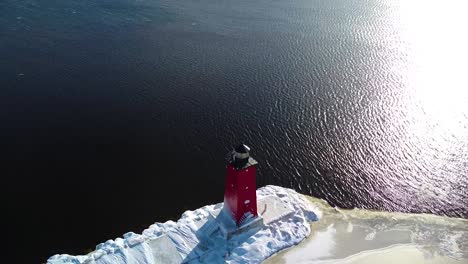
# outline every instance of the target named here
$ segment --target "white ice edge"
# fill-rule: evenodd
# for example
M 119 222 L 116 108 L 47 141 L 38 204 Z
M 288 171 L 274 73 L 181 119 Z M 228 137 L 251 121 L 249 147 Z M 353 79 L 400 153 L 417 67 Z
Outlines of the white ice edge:
M 193 211 L 186 211 L 177 222 L 170 221 L 154 224 L 140 234 L 129 232 L 114 240 L 109 240 L 96 246 L 96 250 L 86 255 L 74 256 L 64 254 L 51 256 L 46 263 L 51 264 L 106 264 L 110 263 L 117 264 L 147 264 L 154 264 L 162 261 L 159 254 L 161 250 L 160 245 L 156 246 L 151 242 L 166 236 L 175 247 L 174 252 L 170 258 L 165 257 L 164 262 L 205 263 L 259 263 L 280 250 L 296 245 L 310 234 L 310 228 L 309 221 L 317 221 L 321 216 L 321 212 L 303 196 L 290 189 L 270 185 L 257 190 L 257 200 L 269 196 L 276 196 L 283 202 L 285 206 L 293 210 L 294 214 L 259 228 L 254 229 L 233 237 L 228 241 L 219 233 L 215 232 L 208 237 L 203 234 L 210 226 L 210 213 L 216 212 L 222 207 L 222 203 L 214 205 L 208 205 Z

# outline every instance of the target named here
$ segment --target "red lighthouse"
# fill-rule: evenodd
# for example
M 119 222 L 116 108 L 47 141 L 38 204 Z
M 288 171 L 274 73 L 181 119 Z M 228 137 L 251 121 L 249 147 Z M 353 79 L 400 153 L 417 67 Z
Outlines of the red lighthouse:
M 245 220 L 255 216 L 257 216 L 256 182 L 256 169 L 255 165 L 258 164 L 249 154 L 250 148 L 242 143 L 232 151 L 229 156 L 229 162 L 226 168 L 226 181 L 224 199 L 224 206 L 231 215 L 239 227 Z

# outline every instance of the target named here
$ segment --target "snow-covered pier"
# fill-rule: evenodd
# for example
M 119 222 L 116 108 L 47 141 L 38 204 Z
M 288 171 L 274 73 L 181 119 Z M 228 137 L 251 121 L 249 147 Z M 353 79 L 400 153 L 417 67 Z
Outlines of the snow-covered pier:
M 177 222 L 155 223 L 140 234 L 128 233 L 121 238 L 107 241 L 98 245 L 95 251 L 83 256 L 55 255 L 48 259 L 49 264 L 110 264 L 124 264 L 187 263 L 259 263 L 275 253 L 281 250 L 297 244 L 307 237 L 310 233 L 310 227 L 309 222 L 318 220 L 321 214 L 304 196 L 292 190 L 275 186 L 267 186 L 256 190 L 259 217 L 262 217 L 262 224 L 254 226 L 243 232 L 236 233 L 227 238 L 220 227 L 218 217 L 223 213 L 223 203 L 203 207 L 194 211 L 186 211 Z

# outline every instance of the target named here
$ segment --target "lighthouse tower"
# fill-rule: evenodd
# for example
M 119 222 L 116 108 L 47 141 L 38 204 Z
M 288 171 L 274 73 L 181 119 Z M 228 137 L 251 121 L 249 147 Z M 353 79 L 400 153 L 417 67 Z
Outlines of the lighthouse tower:
M 236 223 L 238 227 L 246 220 L 257 216 L 256 182 L 256 169 L 255 165 L 258 164 L 249 154 L 250 148 L 242 143 L 229 153 L 228 162 L 226 169 L 226 181 L 224 199 L 224 207 L 229 212 Z

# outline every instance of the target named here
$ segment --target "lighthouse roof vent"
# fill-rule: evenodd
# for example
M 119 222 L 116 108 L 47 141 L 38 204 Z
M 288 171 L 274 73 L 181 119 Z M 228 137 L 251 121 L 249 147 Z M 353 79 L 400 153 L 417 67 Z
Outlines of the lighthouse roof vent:
M 234 148 L 234 149 L 228 156 L 228 162 L 232 164 L 236 169 L 243 169 L 253 165 L 255 165 L 258 163 L 254 159 L 250 157 L 249 150 L 250 152 L 250 147 L 244 144 L 241 144 Z
M 248 147 L 248 146 L 244 144 L 241 144 L 239 145 L 235 148 L 235 151 L 238 153 L 249 153 L 250 149 L 250 147 Z
M 250 148 L 244 144 L 240 144 L 235 148 L 233 153 L 235 158 L 238 159 L 247 159 L 251 156 L 249 154 Z

